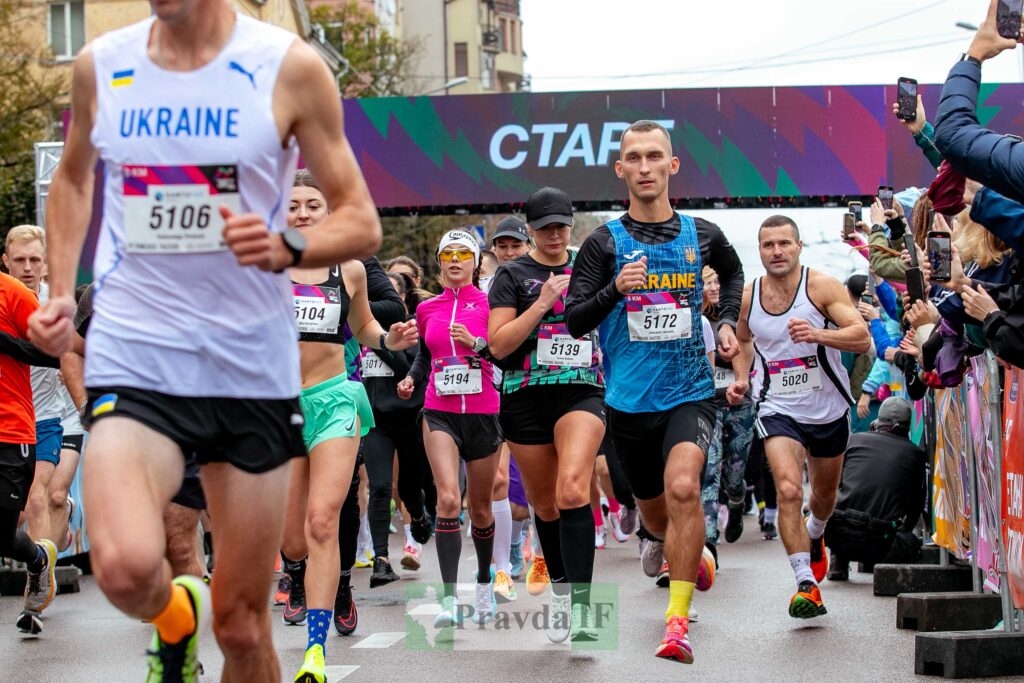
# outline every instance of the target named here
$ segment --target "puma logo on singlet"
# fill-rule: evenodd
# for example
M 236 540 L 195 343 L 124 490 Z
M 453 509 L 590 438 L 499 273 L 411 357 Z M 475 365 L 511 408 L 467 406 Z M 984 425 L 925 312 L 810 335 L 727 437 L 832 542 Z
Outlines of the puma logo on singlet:
M 256 89 L 255 76 L 263 66 L 261 64 L 255 71 L 251 72 L 247 70 L 234 60 L 229 63 L 229 68 L 246 76 L 250 81 L 254 89 Z

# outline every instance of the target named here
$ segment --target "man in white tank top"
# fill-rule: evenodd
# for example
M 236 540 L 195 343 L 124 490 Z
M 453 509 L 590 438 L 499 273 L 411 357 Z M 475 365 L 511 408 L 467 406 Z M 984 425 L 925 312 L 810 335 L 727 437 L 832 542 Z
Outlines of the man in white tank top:
M 196 639 L 212 602 L 205 586 L 197 577 L 173 577 L 164 556 L 163 510 L 181 485 L 186 452 L 196 451 L 212 518 L 216 520 L 217 579 L 213 583 L 213 627 L 225 658 L 224 680 L 281 681 L 281 671 L 271 639 L 268 600 L 282 524 L 292 457 L 304 456 L 296 331 L 286 268 L 323 266 L 372 255 L 380 246 L 381 228 L 370 195 L 342 131 L 340 98 L 330 72 L 311 47 L 288 32 L 239 14 L 224 0 L 163 0 L 153 3 L 154 17 L 96 39 L 76 57 L 72 79 L 72 115 L 63 157 L 54 176 L 47 213 L 51 299 L 31 320 L 32 339 L 52 356 L 71 349 L 76 266 L 88 226 L 97 158 L 105 162 L 104 212 L 95 268 L 96 287 L 86 355 L 87 421 L 92 424 L 84 477 L 92 560 L 99 585 L 112 603 L 129 615 L 155 624 L 148 680 L 196 680 Z M 287 198 L 299 149 L 331 205 L 330 217 L 301 235 L 286 229 Z
M 750 364 L 755 363 L 756 427 L 775 478 L 778 497 L 778 526 L 799 587 L 790 601 L 789 615 L 796 618 L 811 618 L 826 614 L 818 586 L 828 570 L 823 540 L 825 525 L 834 508 L 849 431 L 848 414 L 850 404 L 849 379 L 840 361 L 840 351 L 865 353 L 871 345 L 869 332 L 850 302 L 844 286 L 836 279 L 800 265 L 801 243 L 797 224 L 786 216 L 772 216 L 759 229 L 759 250 L 767 274 L 745 288 L 737 335 L 742 347 L 740 365 L 736 371 L 737 380 L 726 392 L 731 401 L 746 393 Z M 811 478 L 810 514 L 805 524 L 801 518 L 803 498 L 802 477 L 805 461 Z

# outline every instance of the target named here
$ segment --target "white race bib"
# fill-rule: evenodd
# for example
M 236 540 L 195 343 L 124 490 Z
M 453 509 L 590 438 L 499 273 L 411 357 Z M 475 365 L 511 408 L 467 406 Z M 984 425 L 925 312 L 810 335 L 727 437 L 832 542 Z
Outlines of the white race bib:
M 808 356 L 800 358 L 768 362 L 768 371 L 772 395 L 778 396 L 802 394 L 822 389 L 819 363 L 817 356 Z
M 293 301 L 296 320 L 300 333 L 315 334 L 337 334 L 341 323 L 340 289 L 335 287 L 293 284 Z
M 361 358 L 361 374 L 363 378 L 384 377 L 394 377 L 394 370 L 384 362 L 382 358 L 375 353 L 373 349 L 364 348 Z
M 451 357 L 438 359 L 433 362 L 435 393 L 440 396 L 463 395 L 478 394 L 482 392 L 482 370 L 479 357 L 469 356 L 467 357 Z
M 593 344 L 589 334 L 579 339 L 573 338 L 568 332 L 566 324 L 541 324 L 538 330 L 537 353 L 537 360 L 540 365 L 575 368 L 583 368 L 590 367 L 593 363 Z
M 684 296 L 674 292 L 655 292 L 651 293 L 627 294 L 625 300 L 630 341 L 643 342 L 659 342 L 690 338 L 692 331 L 692 321 L 690 309 Z
M 173 254 L 218 252 L 227 248 L 222 236 L 224 221 L 218 208 L 225 205 L 234 213 L 242 213 L 237 165 L 150 166 L 124 164 L 122 168 L 123 182 L 123 222 L 126 238 L 126 250 L 130 253 Z
M 714 374 L 715 388 L 720 389 L 727 388 L 736 381 L 734 372 L 731 368 L 717 367 L 714 367 Z

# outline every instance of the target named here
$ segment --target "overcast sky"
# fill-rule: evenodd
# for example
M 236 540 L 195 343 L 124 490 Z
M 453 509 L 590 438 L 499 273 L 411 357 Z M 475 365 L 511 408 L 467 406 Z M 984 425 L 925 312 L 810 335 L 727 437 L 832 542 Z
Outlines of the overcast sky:
M 973 33 L 955 26 L 960 21 L 979 24 L 987 12 L 988 0 L 712 0 L 522 0 L 523 40 L 533 92 L 554 91 L 796 85 L 894 84 L 899 76 L 915 77 L 922 83 L 943 83 L 950 67 L 968 47 Z M 984 64 L 985 82 L 1020 82 L 1022 47 Z

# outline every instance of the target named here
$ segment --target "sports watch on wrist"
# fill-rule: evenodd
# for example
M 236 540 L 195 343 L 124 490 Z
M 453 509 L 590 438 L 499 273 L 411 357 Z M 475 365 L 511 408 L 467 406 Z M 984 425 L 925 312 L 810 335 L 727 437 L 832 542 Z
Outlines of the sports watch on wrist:
M 482 337 L 476 337 L 473 347 L 473 352 L 480 353 L 487 345 L 486 340 Z
M 288 228 L 281 234 L 282 242 L 292 255 L 292 260 L 289 265 L 274 272 L 279 273 L 283 272 L 285 268 L 296 266 L 301 260 L 307 245 L 306 237 L 298 230 L 294 228 Z
M 961 55 L 960 61 L 968 61 L 973 63 L 980 68 L 982 65 L 981 61 L 965 52 Z

